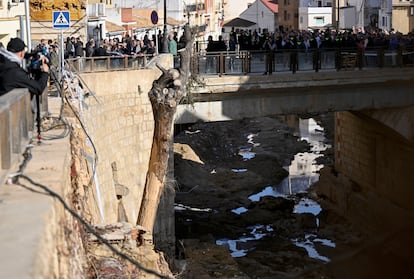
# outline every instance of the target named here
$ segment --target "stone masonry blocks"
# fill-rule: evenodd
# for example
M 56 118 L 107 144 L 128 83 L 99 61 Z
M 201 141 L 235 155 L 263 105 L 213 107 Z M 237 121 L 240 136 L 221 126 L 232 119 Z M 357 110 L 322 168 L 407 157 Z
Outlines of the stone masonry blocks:
M 97 147 L 99 160 L 98 171 L 98 178 L 101 189 L 101 193 L 105 206 L 105 212 L 106 222 L 117 222 L 117 202 L 114 190 L 114 180 L 111 168 L 111 163 L 116 161 L 118 169 L 117 174 L 119 182 L 130 190 L 130 194 L 122 198 L 127 214 L 128 220 L 134 222 L 139 211 L 151 149 L 154 123 L 151 104 L 148 97 L 148 91 L 151 87 L 153 81 L 159 74 L 158 70 L 137 70 L 135 71 L 125 71 L 94 74 L 85 74 L 84 79 L 90 88 L 94 91 L 101 102 L 97 105 L 92 98 L 88 99 L 89 115 L 86 125 L 90 131 L 95 131 L 92 136 Z M 100 83 L 100 79 L 106 79 L 105 87 Z M 137 91 L 139 84 L 142 92 Z

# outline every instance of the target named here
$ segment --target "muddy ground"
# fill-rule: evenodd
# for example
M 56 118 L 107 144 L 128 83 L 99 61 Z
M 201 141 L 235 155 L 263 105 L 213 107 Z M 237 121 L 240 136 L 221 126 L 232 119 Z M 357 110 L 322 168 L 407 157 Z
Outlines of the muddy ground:
M 199 123 L 182 129 L 175 137 L 175 177 L 177 181 L 176 203 L 199 210 L 176 210 L 177 252 L 177 278 L 226 278 L 409 278 L 406 271 L 397 271 L 400 264 L 396 259 L 389 259 L 385 255 L 378 260 L 375 256 L 382 252 L 381 245 L 366 246 L 369 237 L 332 211 L 325 208 L 316 216 L 310 213 L 302 214 L 293 213 L 294 206 L 304 195 L 317 201 L 321 199 L 311 190 L 288 198 L 276 197 L 266 197 L 257 202 L 249 201 L 248 196 L 259 192 L 269 185 L 277 185 L 289 174 L 281 167 L 289 164 L 295 154 L 309 149 L 309 144 L 298 139 L 297 118 L 268 117 L 257 119 L 246 119 L 238 121 L 211 123 Z M 216 239 L 237 239 L 243 236 L 250 236 L 250 226 L 263 225 L 262 232 L 265 236 L 259 240 L 247 242 L 242 248 L 248 251 L 245 257 L 232 257 L 227 246 L 216 245 Z M 315 243 L 315 248 L 326 260 L 309 257 L 305 249 L 294 244 L 294 240 L 305 242 L 316 238 L 328 239 L 335 243 L 335 247 Z M 332 114 L 314 117 L 320 125 L 325 128 L 327 140 L 332 144 L 333 122 Z M 245 161 L 239 154 L 239 150 L 244 147 L 252 149 L 255 154 L 254 158 Z M 327 150 L 322 162 L 329 167 L 332 163 L 332 150 Z M 235 214 L 231 210 L 244 206 L 248 211 L 242 214 Z M 248 143 L 248 136 L 253 134 L 255 144 Z M 248 169 L 244 172 L 234 172 L 241 169 Z M 389 268 L 383 267 L 390 264 Z

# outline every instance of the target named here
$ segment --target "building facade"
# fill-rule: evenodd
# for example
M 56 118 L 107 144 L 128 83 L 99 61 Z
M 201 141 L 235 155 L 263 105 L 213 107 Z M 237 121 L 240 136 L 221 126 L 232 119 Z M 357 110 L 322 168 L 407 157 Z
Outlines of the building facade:
M 411 32 L 413 32 L 414 26 L 414 1 L 404 0 L 392 0 L 392 28 L 396 31 L 400 32 L 404 34 Z
M 27 43 L 27 38 L 25 30 L 26 29 L 25 24 L 25 6 L 24 1 L 20 0 L 0 0 L 0 41 L 5 47 L 10 39 L 14 37 L 18 37 L 23 39 Z
M 257 23 L 254 27 L 259 33 L 263 33 L 265 31 L 273 32 L 279 28 L 278 17 L 278 5 L 274 3 L 276 1 L 262 0 L 257 0 L 251 4 L 247 9 L 240 14 L 240 18 Z
M 299 1 L 295 0 L 280 0 L 278 1 L 279 9 L 279 13 L 278 11 L 279 17 L 279 26 L 280 30 L 297 30 L 299 27 Z
M 298 9 L 299 13 L 299 17 L 298 28 L 301 30 L 305 30 L 309 28 L 317 29 L 324 28 L 330 28 L 334 26 L 333 15 L 334 14 L 332 4 L 332 0 L 317 1 L 315 0 L 300 0 L 299 3 L 299 7 Z
M 189 25 L 198 27 L 198 33 L 196 34 L 197 40 L 206 40 L 208 36 L 212 35 L 215 40 L 221 33 L 222 26 L 224 22 L 224 0 L 190 0 L 184 2 L 186 3 L 184 16 Z
M 378 28 L 382 30 L 390 31 L 392 27 L 392 0 L 381 0 L 380 3 L 380 7 L 378 15 Z
M 351 27 L 360 28 L 378 28 L 379 12 L 381 8 L 381 0 L 346 0 L 340 4 L 340 19 L 339 24 L 341 28 L 353 28 Z M 355 14 L 355 17 L 351 16 L 351 14 Z
M 254 0 L 223 0 L 223 11 L 224 21 L 228 22 L 228 21 L 238 17 L 246 10 L 251 6 L 253 5 Z

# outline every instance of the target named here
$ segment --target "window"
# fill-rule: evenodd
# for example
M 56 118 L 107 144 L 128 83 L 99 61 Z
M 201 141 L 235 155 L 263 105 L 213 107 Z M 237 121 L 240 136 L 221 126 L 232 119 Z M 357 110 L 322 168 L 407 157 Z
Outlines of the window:
M 195 12 L 196 10 L 196 5 L 194 4 L 190 5 L 187 5 L 187 12 Z
M 410 9 L 410 15 L 413 16 L 414 14 L 414 6 L 411 6 Z
M 284 19 L 286 22 L 287 18 L 287 11 L 284 11 Z
M 303 24 L 303 17 L 301 16 L 299 20 L 300 24 Z
M 324 17 L 314 17 L 315 23 L 318 25 L 323 25 L 324 23 Z

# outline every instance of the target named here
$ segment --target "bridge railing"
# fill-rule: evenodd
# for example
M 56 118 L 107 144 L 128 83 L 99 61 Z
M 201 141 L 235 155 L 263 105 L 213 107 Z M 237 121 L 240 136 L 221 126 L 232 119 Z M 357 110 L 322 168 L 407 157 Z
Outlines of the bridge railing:
M 326 70 L 344 70 L 351 69 L 414 66 L 414 46 L 410 48 L 395 50 L 390 50 L 383 48 L 368 48 L 364 50 L 353 48 L 328 48 L 301 50 L 302 49 L 283 50 L 279 50 L 268 52 L 260 50 L 248 51 L 240 51 L 206 52 L 202 50 L 193 54 L 191 66 L 191 72 L 203 75 L 227 75 L 268 74 L 280 72 L 316 72 Z M 153 56 L 150 55 L 134 56 L 125 55 L 123 56 L 83 57 L 67 59 L 68 64 L 79 73 L 86 72 L 92 72 L 125 70 L 142 69 L 147 67 Z M 175 61 L 175 65 L 179 65 L 179 56 Z
M 67 63 L 74 69 L 79 73 L 86 72 L 102 72 L 107 71 L 126 70 L 130 70 L 141 69 L 146 68 L 149 62 L 154 56 L 150 55 L 141 55 L 137 56 L 127 55 L 121 56 L 111 56 L 89 57 L 82 57 L 66 59 Z
M 10 92 L 0 96 L 0 155 L 1 159 L 0 164 L 0 182 L 3 183 L 5 179 L 7 171 L 21 160 L 21 156 L 27 145 L 30 141 L 33 135 L 34 123 L 34 119 L 31 106 L 30 94 L 27 89 L 15 89 Z
M 393 67 L 414 66 L 414 46 L 413 48 L 402 50 L 390 50 L 382 48 L 369 48 L 364 50 L 353 48 L 332 48 L 301 50 L 296 49 L 292 50 L 278 50 L 270 52 L 263 51 L 217 52 L 209 52 L 201 51 L 194 55 L 192 66 L 192 72 L 202 75 L 222 75 L 227 74 L 240 75 L 285 72 L 307 72 L 312 71 L 317 72 L 323 70 L 344 70 L 358 68 L 372 68 Z

